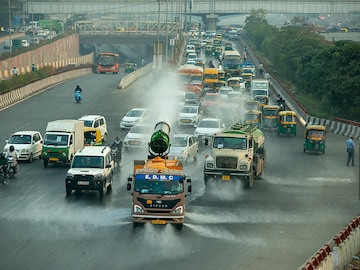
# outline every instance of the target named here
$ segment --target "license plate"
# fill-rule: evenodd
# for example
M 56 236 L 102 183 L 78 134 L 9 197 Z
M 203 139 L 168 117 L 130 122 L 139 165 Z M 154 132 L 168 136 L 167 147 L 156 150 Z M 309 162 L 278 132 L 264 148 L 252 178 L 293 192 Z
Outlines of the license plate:
M 166 224 L 166 220 L 152 220 L 152 224 L 159 225 L 165 225 Z
M 77 184 L 80 185 L 89 185 L 89 181 L 78 181 Z
M 189 120 L 184 119 L 180 121 L 183 123 L 189 123 L 191 121 Z
M 225 181 L 229 181 L 230 179 L 230 175 L 222 175 L 222 180 Z
M 141 142 L 134 141 L 130 141 L 130 145 L 139 145 L 140 143 Z
M 60 159 L 56 158 L 49 158 L 49 161 L 58 161 Z

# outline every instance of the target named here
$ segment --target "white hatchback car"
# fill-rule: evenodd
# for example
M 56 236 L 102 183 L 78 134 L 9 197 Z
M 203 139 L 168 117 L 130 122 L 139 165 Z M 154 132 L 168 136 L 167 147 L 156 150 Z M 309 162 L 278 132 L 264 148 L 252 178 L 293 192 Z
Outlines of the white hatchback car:
M 196 160 L 199 147 L 199 142 L 197 138 L 193 135 L 191 134 L 175 134 L 177 135 L 173 135 L 170 139 L 170 145 L 171 143 L 170 150 L 168 156 L 170 158 L 175 158 L 182 161 L 187 162 L 191 160 L 195 161 Z
M 100 132 L 101 132 L 102 140 L 104 143 L 106 140 L 108 131 L 107 130 L 107 125 L 105 117 L 100 115 L 85 115 L 78 119 L 84 122 L 84 126 L 87 127 L 99 128 Z
M 226 127 L 224 122 L 221 119 L 217 118 L 205 118 L 201 120 L 194 132 L 194 136 L 200 141 L 212 138 L 215 133 L 218 133 L 224 131 Z
M 178 117 L 178 124 L 181 125 L 190 125 L 195 126 L 199 123 L 202 118 L 202 111 L 200 106 L 194 105 L 186 105 L 186 102 L 185 105 L 181 106 L 179 110 Z
M 134 125 L 138 124 L 143 123 L 145 118 L 147 114 L 147 109 L 145 108 L 136 108 L 132 109 L 124 115 L 125 116 L 121 119 L 120 126 L 121 129 L 129 129 L 133 127 Z
M 138 125 L 133 126 L 129 131 L 125 137 L 123 143 L 125 150 L 129 150 L 131 148 L 143 148 L 147 146 L 150 140 L 151 136 L 153 132 L 153 126 L 149 125 L 142 124 L 138 124 Z
M 43 144 L 43 139 L 41 133 L 38 131 L 19 131 L 13 134 L 12 134 L 10 138 L 6 140 L 6 144 L 3 150 L 6 153 L 11 145 L 15 146 L 15 150 L 19 153 L 19 160 L 23 160 L 25 161 L 32 162 L 34 157 L 41 157 L 42 146 Z

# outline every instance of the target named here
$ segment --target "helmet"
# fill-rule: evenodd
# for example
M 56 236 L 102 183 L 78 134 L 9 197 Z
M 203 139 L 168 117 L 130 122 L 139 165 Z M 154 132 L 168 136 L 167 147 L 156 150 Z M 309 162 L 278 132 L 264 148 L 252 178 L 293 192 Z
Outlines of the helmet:
M 79 85 L 77 85 L 76 88 L 79 88 Z
M 9 152 L 10 150 L 11 152 L 15 150 L 15 149 L 13 145 L 12 144 L 9 148 Z

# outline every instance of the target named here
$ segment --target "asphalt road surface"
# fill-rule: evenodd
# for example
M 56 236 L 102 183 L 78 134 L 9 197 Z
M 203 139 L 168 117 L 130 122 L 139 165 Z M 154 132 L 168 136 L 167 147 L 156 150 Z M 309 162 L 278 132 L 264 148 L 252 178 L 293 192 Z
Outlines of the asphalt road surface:
M 186 221 L 182 232 L 170 226 L 147 225 L 134 230 L 131 221 L 131 197 L 126 190 L 127 176 L 132 173 L 133 159 L 146 159 L 147 150 L 125 152 L 120 167 L 116 169 L 112 193 L 100 199 L 98 192 L 84 192 L 79 195 L 65 196 L 65 177 L 68 166 L 52 164 L 45 168 L 42 161 L 37 159 L 32 163 L 20 163 L 20 170 L 15 179 L 0 188 L 0 269 L 6 270 L 23 269 L 35 270 L 44 269 L 60 270 L 67 269 L 184 269 L 288 270 L 296 269 L 326 242 L 342 229 L 352 218 L 359 214 L 359 203 L 358 160 L 355 167 L 346 167 L 345 137 L 328 134 L 326 144 L 326 152 L 323 156 L 303 153 L 303 129 L 299 124 L 297 136 L 277 136 L 276 131 L 266 131 L 267 164 L 265 176 L 256 182 L 252 189 L 245 191 L 239 183 L 220 183 L 205 190 L 202 174 L 203 161 L 208 149 L 201 145 L 197 162 L 186 164 L 183 170 L 192 178 L 193 193 L 187 197 Z M 172 122 L 176 114 L 176 88 L 174 75 L 160 72 L 157 78 L 151 74 L 122 91 L 116 88 L 123 74 L 92 74 L 57 85 L 37 95 L 0 112 L 1 138 L 3 142 L 16 130 L 39 130 L 43 135 L 47 122 L 58 119 L 76 119 L 86 114 L 100 114 L 106 117 L 108 125 L 108 144 L 118 135 L 125 136 L 119 127 L 120 118 L 131 108 L 144 106 L 153 109 L 151 125 L 161 120 Z M 74 103 L 73 90 L 78 83 L 83 89 L 83 101 L 79 104 Z M 178 130 L 175 126 L 171 132 L 193 132 L 193 128 Z

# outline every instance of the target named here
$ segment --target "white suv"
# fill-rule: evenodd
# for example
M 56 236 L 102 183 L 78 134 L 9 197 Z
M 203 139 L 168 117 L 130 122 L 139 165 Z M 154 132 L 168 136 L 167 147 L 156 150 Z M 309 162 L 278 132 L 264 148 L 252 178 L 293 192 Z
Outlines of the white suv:
M 68 196 L 72 194 L 72 190 L 78 191 L 85 190 L 97 190 L 102 197 L 105 193 L 109 193 L 112 189 L 114 165 L 114 161 L 112 160 L 110 147 L 106 146 L 85 146 L 74 155 L 71 166 L 67 173 L 66 180 L 65 178 L 66 193 Z
M 105 142 L 107 137 L 107 126 L 105 117 L 100 115 L 85 115 L 78 119 L 79 120 L 84 121 L 84 126 L 87 127 L 99 128 L 102 137 L 102 141 Z

